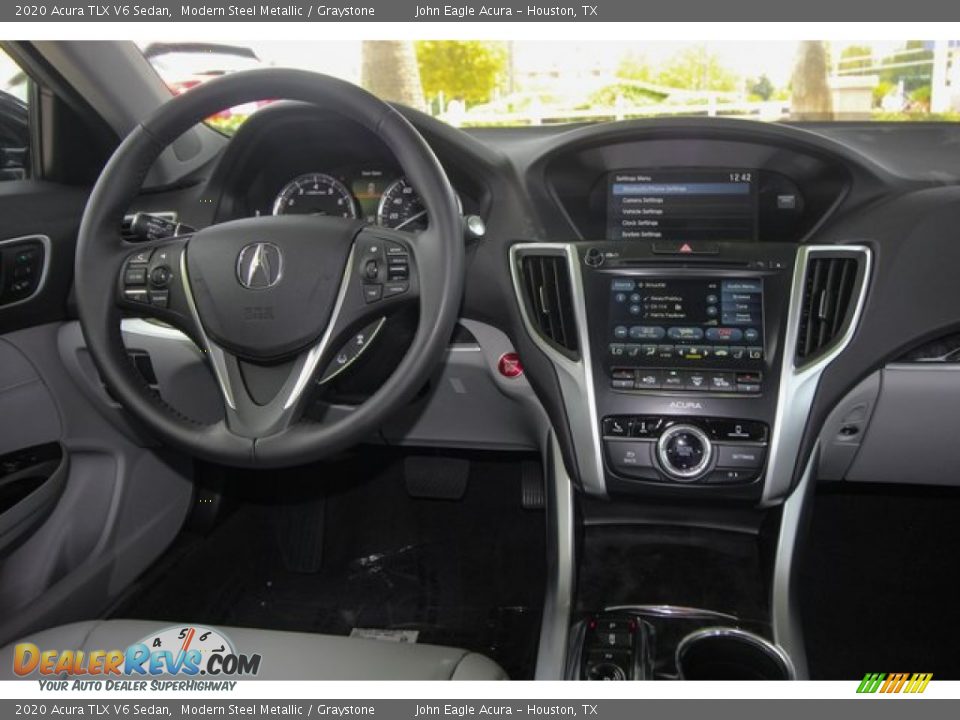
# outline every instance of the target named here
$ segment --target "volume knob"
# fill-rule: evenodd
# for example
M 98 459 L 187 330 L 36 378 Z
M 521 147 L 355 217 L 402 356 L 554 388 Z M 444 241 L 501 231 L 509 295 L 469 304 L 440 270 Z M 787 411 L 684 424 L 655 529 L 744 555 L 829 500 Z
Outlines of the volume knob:
M 602 251 L 595 247 L 591 247 L 586 252 L 584 256 L 584 262 L 591 267 L 598 267 L 604 263 L 604 256 Z
M 713 448 L 709 437 L 697 426 L 686 424 L 679 424 L 670 427 L 661 434 L 657 444 L 657 458 L 662 471 L 673 479 L 682 482 L 690 482 L 699 478 L 709 469 L 713 456 Z

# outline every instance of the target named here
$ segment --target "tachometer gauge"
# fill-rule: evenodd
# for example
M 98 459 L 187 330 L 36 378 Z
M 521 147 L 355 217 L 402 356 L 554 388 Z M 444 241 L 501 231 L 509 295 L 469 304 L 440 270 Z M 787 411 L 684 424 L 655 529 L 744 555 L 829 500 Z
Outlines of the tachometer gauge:
M 428 227 L 428 218 L 427 211 L 418 195 L 405 178 L 400 178 L 389 185 L 382 194 L 377 213 L 377 223 L 385 227 L 411 232 L 422 231 Z
M 284 186 L 274 201 L 273 215 L 297 214 L 320 215 L 349 218 L 357 218 L 356 205 L 350 192 L 342 183 L 330 175 L 319 173 L 308 173 L 294 179 Z

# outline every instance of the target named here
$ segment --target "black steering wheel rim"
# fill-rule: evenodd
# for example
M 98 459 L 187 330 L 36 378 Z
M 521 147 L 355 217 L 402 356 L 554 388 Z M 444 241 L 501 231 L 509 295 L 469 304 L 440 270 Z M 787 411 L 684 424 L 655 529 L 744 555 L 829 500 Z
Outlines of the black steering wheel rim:
M 458 314 L 463 291 L 464 261 L 462 223 L 455 194 L 435 155 L 416 129 L 396 110 L 364 90 L 338 79 L 305 71 L 263 68 L 234 74 L 211 81 L 165 103 L 125 138 L 104 168 L 88 200 L 79 231 L 75 268 L 75 281 L 78 312 L 88 350 L 103 379 L 123 407 L 163 442 L 205 460 L 242 467 L 281 467 L 313 461 L 342 450 L 370 436 L 390 415 L 400 408 L 422 387 L 445 352 Z M 132 205 L 150 168 L 165 148 L 199 122 L 222 109 L 267 97 L 300 101 L 342 114 L 377 134 L 393 152 L 401 168 L 419 194 L 430 216 L 430 228 L 405 243 L 413 256 L 419 281 L 416 298 L 421 319 L 408 350 L 388 380 L 366 401 L 336 420 L 323 424 L 292 417 L 289 425 L 265 435 L 237 434 L 226 420 L 207 426 L 185 417 L 153 394 L 127 358 L 120 327 L 122 305 L 112 292 L 130 256 L 144 246 L 125 241 L 120 234 L 121 219 Z

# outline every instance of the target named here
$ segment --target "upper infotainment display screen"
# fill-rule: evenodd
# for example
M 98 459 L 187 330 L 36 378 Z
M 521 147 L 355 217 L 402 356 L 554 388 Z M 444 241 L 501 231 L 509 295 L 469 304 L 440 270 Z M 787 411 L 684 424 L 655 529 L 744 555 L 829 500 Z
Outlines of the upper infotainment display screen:
M 619 170 L 608 174 L 607 238 L 614 240 L 721 241 L 751 241 L 757 238 L 757 188 L 755 171 L 740 169 L 686 169 L 653 169 Z

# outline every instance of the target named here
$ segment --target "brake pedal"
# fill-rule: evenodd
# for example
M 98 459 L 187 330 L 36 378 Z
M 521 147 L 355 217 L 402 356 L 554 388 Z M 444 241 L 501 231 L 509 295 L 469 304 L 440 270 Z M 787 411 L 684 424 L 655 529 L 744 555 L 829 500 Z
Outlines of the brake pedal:
M 530 510 L 538 510 L 545 508 L 545 491 L 543 474 L 539 463 L 525 460 L 521 465 L 521 501 L 523 509 Z

